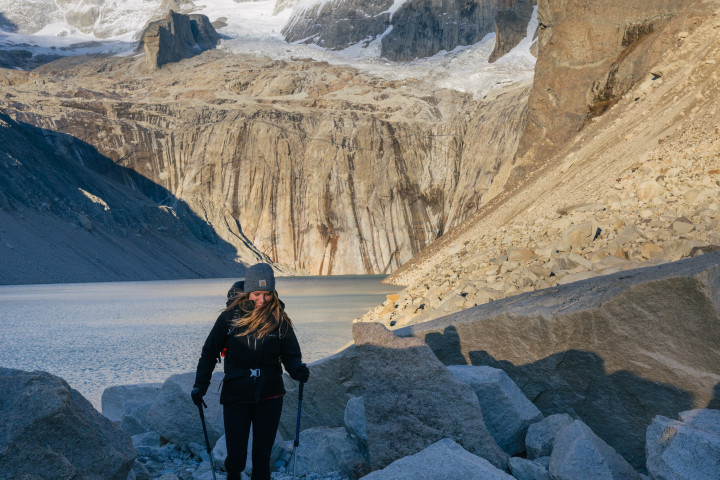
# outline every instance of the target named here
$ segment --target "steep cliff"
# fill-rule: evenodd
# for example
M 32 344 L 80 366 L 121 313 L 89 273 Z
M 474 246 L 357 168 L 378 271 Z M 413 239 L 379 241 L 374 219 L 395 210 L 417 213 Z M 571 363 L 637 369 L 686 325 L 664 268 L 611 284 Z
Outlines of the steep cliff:
M 494 62 L 510 51 L 526 36 L 528 27 L 533 11 L 533 6 L 536 2 L 532 0 L 516 0 L 506 9 L 498 10 L 495 17 L 495 32 L 496 36 L 494 49 L 489 58 L 489 62 Z
M 284 38 L 290 42 L 313 43 L 329 49 L 341 49 L 363 42 L 367 45 L 374 41 L 380 41 L 380 56 L 397 61 L 404 61 L 431 56 L 443 50 L 450 51 L 459 46 L 472 45 L 482 40 L 484 36 L 495 31 L 496 12 L 505 12 L 501 20 L 515 14 L 514 21 L 504 21 L 499 24 L 500 36 L 503 40 L 502 47 L 496 55 L 496 59 L 511 49 L 523 38 L 533 8 L 528 0 L 515 1 L 509 0 L 444 0 L 440 1 L 422 0 L 410 0 L 403 2 L 394 2 L 390 0 L 377 0 L 358 2 L 346 0 L 334 0 L 298 4 L 289 23 L 283 29 Z M 522 32 L 519 37 L 513 33 L 519 28 Z M 524 20 L 524 26 L 519 26 Z
M 481 102 L 458 92 L 439 90 L 418 81 L 390 82 L 349 69 L 310 61 L 274 61 L 214 50 L 166 67 L 152 75 L 140 74 L 141 59 L 124 58 L 66 59 L 43 66 L 31 74 L 34 80 L 15 87 L 11 98 L 0 99 L 0 106 L 18 120 L 49 130 L 67 133 L 95 147 L 103 155 L 159 184 L 175 197 L 186 203 L 194 214 L 208 221 L 223 240 L 243 250 L 248 242 L 291 270 L 322 274 L 390 272 L 476 210 L 495 177 L 512 156 L 521 129 L 528 89 L 527 85 Z M 86 88 L 87 78 L 93 78 L 93 89 Z
M 516 173 L 519 177 L 527 173 L 535 163 L 543 162 L 560 148 L 593 118 L 601 114 L 646 75 L 667 48 L 676 43 L 678 34 L 693 27 L 692 15 L 708 8 L 707 4 L 699 9 L 693 6 L 699 2 L 679 0 L 617 2 L 613 0 L 605 0 L 594 2 L 568 2 L 561 0 L 541 0 L 538 7 L 539 35 L 539 54 L 536 66 L 534 87 L 528 103 L 528 120 L 517 154 L 522 166 Z M 679 16 L 684 18 L 669 25 L 670 20 Z
M 145 63 L 148 69 L 153 70 L 157 69 L 168 63 L 173 63 L 185 58 L 189 58 L 202 52 L 216 47 L 221 37 L 215 30 L 207 16 L 203 15 L 188 15 L 177 13 L 171 10 L 164 18 L 150 23 L 140 35 L 141 39 L 137 48 L 145 51 Z

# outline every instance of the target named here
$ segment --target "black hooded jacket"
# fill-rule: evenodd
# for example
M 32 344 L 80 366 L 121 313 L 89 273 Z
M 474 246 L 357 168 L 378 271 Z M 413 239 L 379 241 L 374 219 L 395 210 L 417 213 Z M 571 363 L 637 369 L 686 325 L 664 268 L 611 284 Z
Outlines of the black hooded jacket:
M 302 363 L 301 351 L 294 330 L 288 323 L 284 322 L 273 331 L 259 339 L 255 334 L 247 335 L 232 326 L 233 320 L 241 312 L 237 306 L 236 309 L 223 311 L 218 318 L 203 346 L 196 373 L 195 386 L 200 388 L 203 392 L 207 390 L 213 371 L 223 349 L 227 347 L 224 363 L 224 376 L 220 400 L 220 404 L 251 403 L 286 393 L 281 376 L 283 365 L 293 379 Z

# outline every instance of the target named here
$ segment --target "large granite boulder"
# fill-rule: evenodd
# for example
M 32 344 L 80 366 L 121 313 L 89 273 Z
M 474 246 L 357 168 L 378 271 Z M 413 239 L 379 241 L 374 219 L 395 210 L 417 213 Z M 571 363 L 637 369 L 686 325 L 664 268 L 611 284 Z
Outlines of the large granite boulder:
M 308 475 L 313 473 L 321 475 L 329 475 L 336 471 L 343 478 L 357 479 L 369 472 L 369 463 L 367 452 L 359 439 L 351 435 L 343 428 L 315 427 L 301 431 L 299 442 L 299 446 L 294 454 L 297 458 L 291 458 L 289 464 L 296 468 L 299 475 Z
M 146 66 L 151 70 L 155 70 L 166 64 L 176 62 L 185 58 L 189 58 L 207 50 L 215 48 L 221 37 L 215 30 L 208 18 L 204 15 L 193 14 L 189 15 L 177 13 L 171 10 L 165 18 L 150 23 L 141 35 L 141 40 L 137 49 L 144 49 L 146 56 Z
M 550 460 L 549 471 L 554 480 L 576 480 L 580 478 L 586 478 L 596 480 L 641 480 L 641 477 L 626 460 L 590 430 L 583 422 L 576 420 L 558 433 Z
M 647 464 L 648 472 L 653 480 L 708 480 L 720 478 L 720 410 L 708 409 L 699 409 L 680 413 L 680 422 L 660 416 L 655 418 L 647 431 Z
M 509 462 L 509 467 L 512 474 L 517 480 L 552 480 L 549 473 L 549 469 L 550 457 L 542 457 L 532 460 L 519 457 L 512 457 Z
M 332 427 L 343 427 L 345 423 L 345 412 L 347 403 L 351 398 L 363 395 L 357 363 L 357 350 L 353 345 L 335 354 L 312 363 L 309 366 L 311 372 L 309 381 L 304 385 L 301 425 L 302 429 L 321 426 Z M 279 430 L 284 438 L 294 438 L 296 429 L 298 398 L 298 383 L 285 374 L 283 378 L 286 391 Z
M 367 480 L 426 480 L 451 479 L 515 480 L 511 476 L 500 470 L 486 460 L 467 451 L 451 439 L 442 439 L 415 454 L 398 459 L 383 469 L 371 473 L 362 479 Z
M 90 479 L 126 480 L 136 456 L 130 437 L 95 410 L 91 403 L 59 377 L 40 371 L 29 372 L 0 367 L 0 388 L 2 395 L 0 402 L 0 416 L 2 423 L 0 430 L 0 477 L 10 479 L 28 479 L 57 480 L 70 478 L 80 480 Z
M 192 443 L 204 445 L 205 441 L 198 409 L 193 403 L 190 396 L 195 377 L 194 371 L 188 373 L 172 375 L 163 384 L 159 394 L 146 414 L 146 420 L 153 430 L 169 441 L 177 445 L 186 445 Z M 211 384 L 204 399 L 208 407 L 204 412 L 209 440 L 213 444 L 224 434 L 222 407 L 219 403 L 219 395 L 218 388 L 224 375 L 217 371 L 212 377 Z
M 365 409 L 367 439 L 371 465 L 373 469 L 383 468 L 399 458 L 416 453 L 434 443 L 445 438 L 451 438 L 472 453 L 481 456 L 503 470 L 507 467 L 507 455 L 500 448 L 487 430 L 479 401 L 472 387 L 458 380 L 435 356 L 427 345 L 415 338 L 399 338 L 380 323 L 359 323 L 353 324 L 353 335 L 358 354 Z
M 459 380 L 472 386 L 478 397 L 483 413 L 483 417 L 488 430 L 501 448 L 511 456 L 525 451 L 525 439 L 528 427 L 533 423 L 542 419 L 543 415 L 532 402 L 527 399 L 522 392 L 503 370 L 485 366 L 458 365 L 447 367 Z
M 720 254 L 711 253 L 678 262 L 623 272 L 520 295 L 465 310 L 459 313 L 396 331 L 399 336 L 415 336 L 425 341 L 445 364 L 485 365 L 503 369 L 544 414 L 568 413 L 582 420 L 601 438 L 627 459 L 637 469 L 643 470 L 645 462 L 645 431 L 656 414 L 672 418 L 682 411 L 705 407 L 712 399 L 720 363 L 717 340 L 720 336 Z

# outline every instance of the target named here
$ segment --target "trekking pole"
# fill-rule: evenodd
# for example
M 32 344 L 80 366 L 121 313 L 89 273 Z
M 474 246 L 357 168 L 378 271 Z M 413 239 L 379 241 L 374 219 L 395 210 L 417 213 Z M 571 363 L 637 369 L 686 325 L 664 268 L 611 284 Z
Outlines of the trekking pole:
M 215 467 L 211 449 L 207 431 L 205 419 L 203 409 L 203 407 L 208 408 L 204 400 L 200 400 L 202 404 L 197 404 L 203 429 L 206 446 L 210 461 L 211 465 L 213 480 L 217 480 L 216 477 Z
M 298 400 L 298 409 L 296 429 L 296 434 L 294 443 L 293 454 L 294 465 L 293 468 L 293 479 L 297 480 L 297 475 L 296 471 L 297 463 L 297 451 L 299 444 L 300 425 L 301 417 L 304 382 L 301 382 L 299 387 Z

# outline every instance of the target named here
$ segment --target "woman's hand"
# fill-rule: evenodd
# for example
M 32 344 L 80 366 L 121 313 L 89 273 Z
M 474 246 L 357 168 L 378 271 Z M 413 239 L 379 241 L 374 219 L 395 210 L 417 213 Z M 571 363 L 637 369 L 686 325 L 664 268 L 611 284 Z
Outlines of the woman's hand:
M 296 370 L 293 378 L 298 381 L 302 383 L 306 383 L 309 379 L 310 371 L 306 364 L 302 363 Z
M 207 391 L 207 387 L 195 386 L 191 392 L 191 397 L 194 404 L 199 407 L 204 404 L 203 397 Z

